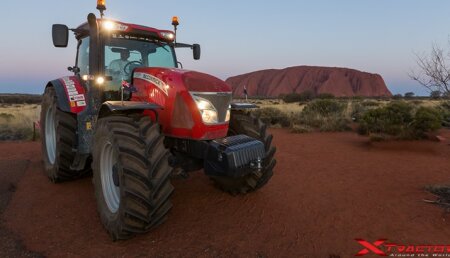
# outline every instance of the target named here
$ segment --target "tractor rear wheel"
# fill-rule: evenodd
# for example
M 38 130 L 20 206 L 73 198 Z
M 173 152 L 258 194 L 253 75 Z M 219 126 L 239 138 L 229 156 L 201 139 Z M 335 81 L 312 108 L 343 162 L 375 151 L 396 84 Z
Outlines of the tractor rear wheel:
M 90 171 L 89 163 L 82 171 L 75 171 L 70 169 L 75 157 L 75 152 L 73 151 L 76 147 L 77 139 L 76 130 L 77 132 L 77 123 L 76 116 L 73 114 L 64 112 L 59 109 L 57 105 L 57 98 L 53 87 L 47 87 L 44 94 L 41 107 L 40 122 L 43 159 L 46 172 L 51 181 L 56 182 L 66 181 L 80 177 Z
M 274 156 L 276 148 L 271 145 L 273 136 L 267 133 L 267 127 L 260 119 L 245 111 L 235 111 L 237 112 L 232 112 L 229 127 L 228 136 L 238 135 L 243 134 L 254 138 L 264 143 L 266 152 L 266 157 L 263 162 L 263 169 L 260 171 L 255 171 L 241 178 L 236 178 L 216 176 L 211 176 L 211 178 L 215 183 L 217 187 L 234 195 L 250 193 L 259 189 L 265 185 L 269 181 L 273 174 L 273 169 L 276 163 Z
M 168 162 L 169 153 L 163 142 L 164 138 L 161 134 L 159 125 L 151 121 L 150 117 L 138 114 L 130 115 L 111 115 L 98 120 L 94 135 L 93 156 L 93 179 L 98 210 L 102 222 L 113 240 L 126 239 L 140 233 L 144 233 L 164 222 L 171 207 L 170 197 L 173 191 L 173 187 L 170 181 L 170 177 L 172 170 Z

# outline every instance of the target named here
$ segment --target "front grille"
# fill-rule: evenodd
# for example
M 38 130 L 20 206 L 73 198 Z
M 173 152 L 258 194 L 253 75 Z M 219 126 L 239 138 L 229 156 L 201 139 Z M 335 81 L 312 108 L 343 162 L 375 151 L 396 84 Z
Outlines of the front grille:
M 192 95 L 200 97 L 205 99 L 209 101 L 213 104 L 216 109 L 218 113 L 218 122 L 220 123 L 224 123 L 225 121 L 226 115 L 232 99 L 232 96 L 231 92 L 191 92 Z

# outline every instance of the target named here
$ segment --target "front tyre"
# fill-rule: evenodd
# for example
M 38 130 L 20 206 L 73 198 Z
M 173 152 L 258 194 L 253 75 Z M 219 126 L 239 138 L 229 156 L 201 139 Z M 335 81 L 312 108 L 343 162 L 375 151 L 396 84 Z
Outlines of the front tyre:
M 74 148 L 76 148 L 77 138 L 76 132 L 77 130 L 77 124 L 76 115 L 61 111 L 57 105 L 57 99 L 55 91 L 53 87 L 47 87 L 44 94 L 41 109 L 40 120 L 42 152 L 45 170 L 50 180 L 56 182 L 66 181 L 80 177 L 90 171 L 89 164 L 87 164 L 85 168 L 80 171 L 75 171 L 70 168 L 74 160 L 75 156 Z
M 263 167 L 261 171 L 255 171 L 241 178 L 235 178 L 220 176 L 211 176 L 211 178 L 215 183 L 216 186 L 226 192 L 228 192 L 233 195 L 250 193 L 259 189 L 265 185 L 269 181 L 273 174 L 273 169 L 276 163 L 274 156 L 276 148 L 271 145 L 273 136 L 267 133 L 267 126 L 258 118 L 245 111 L 236 111 L 231 113 L 228 136 L 239 135 L 243 134 L 256 139 L 264 143 L 266 152 L 266 156 L 262 165 Z
M 126 239 L 140 233 L 144 233 L 165 221 L 167 214 L 172 206 L 170 199 L 174 187 L 170 184 L 170 176 L 172 169 L 168 164 L 169 151 L 163 145 L 164 138 L 160 133 L 160 128 L 158 124 L 152 122 L 148 116 L 136 114 L 132 115 L 112 115 L 98 120 L 94 136 L 93 155 L 93 178 L 98 211 L 102 222 L 113 240 Z

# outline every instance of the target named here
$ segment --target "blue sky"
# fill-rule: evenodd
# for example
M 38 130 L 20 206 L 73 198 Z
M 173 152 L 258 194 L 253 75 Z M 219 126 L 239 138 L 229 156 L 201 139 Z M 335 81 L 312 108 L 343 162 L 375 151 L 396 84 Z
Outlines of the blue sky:
M 202 47 L 202 60 L 192 61 L 192 53 L 187 50 L 180 50 L 178 56 L 185 68 L 209 73 L 223 79 L 231 76 L 262 69 L 281 68 L 299 65 L 311 65 L 347 67 L 369 72 L 381 74 L 393 93 L 415 92 L 420 95 L 427 95 L 426 91 L 408 78 L 408 72 L 415 67 L 414 52 L 428 52 L 433 42 L 446 47 L 450 33 L 450 0 L 318 0 L 312 1 L 292 0 L 264 1 L 248 0 L 210 1 L 202 0 L 180 1 L 107 0 L 106 17 L 163 29 L 171 29 L 170 21 L 173 14 L 180 17 L 178 41 L 189 43 L 200 43 Z M 62 23 L 74 28 L 84 21 L 89 12 L 97 13 L 95 0 L 69 1 L 53 0 L 29 1 L 1 1 L 0 6 L 0 20 L 2 24 L 0 75 L 0 92 L 18 92 L 41 93 L 46 81 L 70 74 L 65 68 L 75 62 L 75 40 L 71 36 L 68 49 L 56 49 L 51 44 L 51 24 Z

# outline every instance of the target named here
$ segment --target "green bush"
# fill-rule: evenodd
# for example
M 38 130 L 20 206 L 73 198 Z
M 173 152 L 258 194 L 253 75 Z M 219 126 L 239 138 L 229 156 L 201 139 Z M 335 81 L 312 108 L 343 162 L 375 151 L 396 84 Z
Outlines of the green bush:
M 308 104 L 299 115 L 295 118 L 293 124 L 299 128 L 312 128 L 321 131 L 344 131 L 349 129 L 348 125 L 349 121 L 345 117 L 345 112 L 347 107 L 347 103 L 343 103 L 335 100 L 329 99 L 318 99 Z
M 289 127 L 291 124 L 289 116 L 287 114 L 276 108 L 272 108 L 268 107 L 270 108 L 263 108 L 257 109 L 251 112 L 256 116 L 259 117 L 262 121 L 268 125 L 273 127 L 278 125 L 282 127 Z
M 443 119 L 441 112 L 437 109 L 428 107 L 420 107 L 416 112 L 415 114 L 414 121 L 413 125 L 417 135 L 422 136 L 427 132 L 431 131 L 435 131 L 441 128 Z
M 373 134 L 380 136 L 387 135 L 397 139 L 416 139 L 423 138 L 425 133 L 439 129 L 442 122 L 442 116 L 438 110 L 431 108 L 421 107 L 415 110 L 415 105 L 401 101 L 391 103 L 386 106 L 367 111 L 362 117 L 361 120 L 359 130 L 360 134 L 373 136 Z
M 450 127 L 450 101 L 445 101 L 447 102 L 443 102 L 439 107 L 440 112 L 441 111 L 443 119 L 443 125 L 447 127 Z
M 283 98 L 282 98 L 285 103 L 291 103 L 305 101 L 309 101 L 313 99 L 314 99 L 314 93 L 310 91 L 306 91 L 299 94 L 300 93 L 292 93 L 284 95 L 283 94 Z
M 409 99 L 411 99 L 415 97 L 415 93 L 413 92 L 408 92 L 404 94 L 404 98 Z
M 352 103 L 351 116 L 352 120 L 356 122 L 360 120 L 361 118 L 367 111 L 378 107 L 381 106 L 381 103 L 376 101 L 370 100 L 366 100 L 362 101 L 355 101 Z
M 392 96 L 392 99 L 397 100 L 399 100 L 403 98 L 404 97 L 400 94 L 396 94 Z
M 329 93 L 322 93 L 316 96 L 318 97 L 315 98 L 320 99 L 334 99 L 335 97 L 333 94 Z

